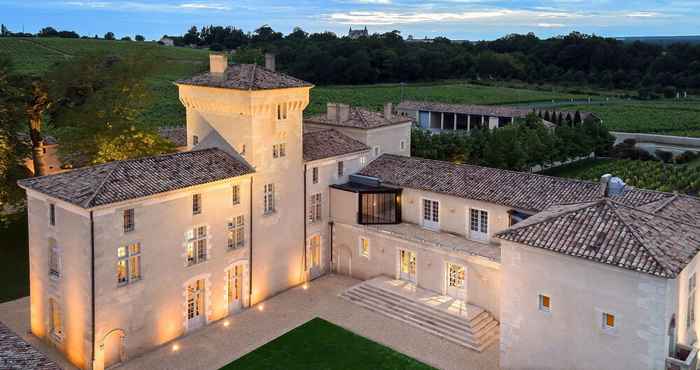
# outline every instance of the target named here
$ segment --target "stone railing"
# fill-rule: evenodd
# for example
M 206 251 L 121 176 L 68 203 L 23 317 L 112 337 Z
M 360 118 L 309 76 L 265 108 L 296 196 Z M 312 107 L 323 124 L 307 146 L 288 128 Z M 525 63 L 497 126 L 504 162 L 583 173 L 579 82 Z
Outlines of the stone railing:
M 690 347 L 680 344 L 676 345 L 676 354 L 672 357 L 670 356 L 666 358 L 666 370 L 696 370 L 697 366 L 697 359 L 698 349 L 694 347 Z

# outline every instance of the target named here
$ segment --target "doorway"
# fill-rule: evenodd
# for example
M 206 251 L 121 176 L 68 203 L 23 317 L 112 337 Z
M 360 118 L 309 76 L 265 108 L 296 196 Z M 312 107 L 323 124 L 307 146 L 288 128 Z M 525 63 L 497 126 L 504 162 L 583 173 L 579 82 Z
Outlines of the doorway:
M 187 308 L 188 330 L 193 330 L 202 327 L 205 323 L 205 310 L 204 306 L 205 298 L 205 283 L 204 279 L 199 279 L 187 285 Z
M 466 272 L 466 268 L 462 265 L 451 263 L 447 263 L 446 268 L 446 287 L 447 295 L 457 300 L 466 301 L 467 297 Z
M 416 253 L 408 250 L 399 249 L 399 279 L 413 283 L 417 283 L 417 262 Z
M 238 264 L 227 271 L 227 292 L 228 312 L 231 314 L 241 310 L 243 306 L 242 302 L 243 292 L 243 280 L 244 268 L 243 264 Z
M 121 329 L 116 329 L 109 332 L 104 338 L 102 342 L 104 369 L 109 368 L 120 364 L 126 360 L 124 347 L 125 345 L 125 332 Z
M 312 236 L 309 240 L 309 248 L 307 258 L 308 258 L 307 263 L 309 271 L 310 279 L 314 279 L 320 276 L 322 272 L 321 261 L 321 236 L 318 234 Z

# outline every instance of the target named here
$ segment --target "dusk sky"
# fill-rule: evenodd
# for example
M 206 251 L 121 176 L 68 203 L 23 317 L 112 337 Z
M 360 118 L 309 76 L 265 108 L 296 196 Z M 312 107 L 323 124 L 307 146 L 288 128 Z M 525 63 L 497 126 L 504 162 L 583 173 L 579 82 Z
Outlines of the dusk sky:
M 242 0 L 235 1 L 221 0 L 202 1 L 194 0 L 170 1 L 152 0 L 114 1 L 106 0 L 0 0 L 0 22 L 5 24 L 13 31 L 37 32 L 41 27 L 50 25 L 58 29 L 74 30 L 81 34 L 94 35 L 112 31 L 118 36 L 142 34 L 148 39 L 156 39 L 165 34 L 181 35 L 192 25 L 232 25 L 250 32 L 265 23 L 286 34 L 298 26 L 309 32 L 332 31 L 342 35 L 351 27 L 367 27 L 371 33 L 400 30 L 403 36 L 430 37 L 441 35 L 454 39 L 480 40 L 497 38 L 509 33 L 522 33 L 533 32 L 542 37 L 569 33 L 574 30 L 608 36 L 695 35 L 700 33 L 700 0 L 632 1 L 610 0 L 520 0 L 516 1 L 480 0 Z

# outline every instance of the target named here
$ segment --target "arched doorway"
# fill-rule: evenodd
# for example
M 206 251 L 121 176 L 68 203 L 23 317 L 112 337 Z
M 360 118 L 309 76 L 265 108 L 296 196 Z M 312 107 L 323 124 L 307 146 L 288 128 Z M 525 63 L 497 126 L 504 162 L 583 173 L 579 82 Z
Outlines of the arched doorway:
M 101 347 L 104 358 L 104 368 L 108 368 L 119 364 L 126 361 L 125 344 L 126 335 L 124 329 L 113 329 L 104 336 L 101 342 Z

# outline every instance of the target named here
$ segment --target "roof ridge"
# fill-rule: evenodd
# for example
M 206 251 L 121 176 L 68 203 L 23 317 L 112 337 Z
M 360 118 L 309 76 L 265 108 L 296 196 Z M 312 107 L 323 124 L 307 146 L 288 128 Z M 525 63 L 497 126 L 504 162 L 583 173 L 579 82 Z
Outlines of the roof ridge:
M 352 109 L 359 115 L 360 119 L 367 128 L 369 125 L 367 120 L 362 113 L 362 110 L 357 107 L 353 107 Z
M 676 192 L 673 196 L 666 199 L 662 202 L 660 206 L 654 209 L 654 213 L 660 212 L 660 211 L 666 207 L 671 203 L 680 197 L 679 196 Z
M 114 161 L 116 162 L 111 162 L 109 163 L 114 163 L 114 168 L 106 175 L 98 186 L 93 193 L 90 198 L 87 199 L 83 204 L 85 208 L 89 208 L 91 206 L 90 205 L 97 196 L 97 195 L 102 189 L 108 180 L 120 166 L 123 162 L 119 161 Z
M 637 208 L 617 201 L 613 199 L 607 198 L 612 202 L 621 207 L 627 208 L 633 211 L 649 215 L 653 217 L 660 218 L 668 221 L 680 223 L 691 227 L 695 227 L 697 226 L 685 222 L 681 220 L 673 219 L 672 218 L 654 213 L 659 211 L 655 210 L 653 212 L 647 211 L 643 209 Z M 673 196 L 668 198 L 674 198 Z
M 513 231 L 522 229 L 541 224 L 548 221 L 552 220 L 554 218 L 560 217 L 571 213 L 576 212 L 589 207 L 597 205 L 605 200 L 603 199 L 593 201 L 562 204 L 560 205 L 573 205 L 580 204 L 581 206 L 577 208 L 568 209 L 561 212 L 545 216 L 543 219 L 527 224 L 522 225 L 518 228 L 518 223 L 510 227 L 495 234 L 497 236 Z M 560 206 L 559 204 L 546 208 L 545 210 L 553 207 Z

